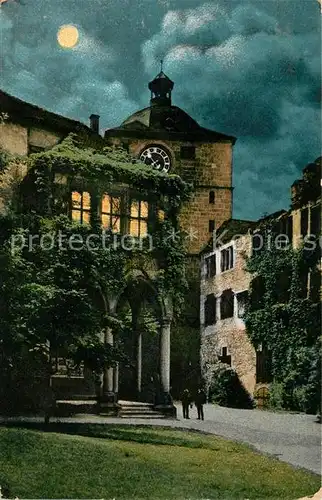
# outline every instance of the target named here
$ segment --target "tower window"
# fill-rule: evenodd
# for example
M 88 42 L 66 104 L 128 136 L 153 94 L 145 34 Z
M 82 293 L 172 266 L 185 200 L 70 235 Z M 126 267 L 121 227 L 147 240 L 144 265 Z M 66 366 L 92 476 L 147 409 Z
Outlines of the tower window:
M 81 192 L 73 191 L 72 194 L 72 217 L 73 221 L 83 224 L 89 224 L 90 222 L 91 200 L 89 192 L 85 192 L 79 193 Z
M 215 220 L 209 220 L 209 233 L 213 233 L 213 232 L 215 229 Z
M 215 276 L 216 274 L 216 256 L 215 254 L 205 259 L 206 267 L 206 278 L 211 278 Z
M 216 323 L 216 298 L 213 293 L 206 296 L 205 305 L 205 326 L 207 326 L 212 325 Z
M 129 231 L 130 235 L 137 237 L 145 237 L 148 233 L 148 217 L 149 207 L 147 202 L 143 201 L 133 200 L 131 204 L 130 211 L 130 224 Z
M 109 194 L 105 193 L 102 199 L 101 211 L 102 225 L 105 229 L 110 229 L 114 232 L 120 233 L 121 204 L 121 198 L 117 197 L 110 196 Z
M 234 249 L 232 245 L 227 248 L 222 250 L 221 253 L 221 272 L 223 272 L 233 268 L 234 266 Z
M 185 160 L 194 160 L 196 157 L 196 148 L 193 146 L 181 146 L 180 157 Z
M 222 294 L 221 299 L 221 303 L 220 307 L 221 311 L 221 319 L 224 319 L 233 317 L 234 313 L 234 295 L 231 289 L 226 289 Z
M 215 202 L 215 193 L 214 191 L 210 191 L 209 194 L 209 204 L 214 204 Z

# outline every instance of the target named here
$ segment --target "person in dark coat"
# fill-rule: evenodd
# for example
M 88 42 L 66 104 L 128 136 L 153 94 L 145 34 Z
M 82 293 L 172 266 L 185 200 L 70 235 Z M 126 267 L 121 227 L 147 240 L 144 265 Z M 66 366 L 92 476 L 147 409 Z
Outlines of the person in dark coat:
M 191 401 L 191 396 L 189 391 L 186 387 L 183 392 L 181 398 L 182 405 L 183 411 L 183 418 L 188 419 L 189 419 L 189 405 Z
M 196 395 L 195 399 L 195 403 L 197 408 L 198 415 L 198 419 L 204 420 L 204 413 L 203 406 L 206 402 L 206 397 L 205 393 L 202 388 L 199 388 Z

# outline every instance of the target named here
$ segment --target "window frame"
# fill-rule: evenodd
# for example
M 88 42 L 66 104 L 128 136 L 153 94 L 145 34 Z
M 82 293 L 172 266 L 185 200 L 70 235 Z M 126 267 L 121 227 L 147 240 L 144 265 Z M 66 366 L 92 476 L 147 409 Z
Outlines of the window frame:
M 151 207 L 151 201 L 133 196 L 129 199 L 128 216 L 128 234 L 135 238 L 143 238 L 147 236 L 149 232 L 150 213 Z M 131 221 L 138 221 L 138 235 L 131 233 Z M 138 216 L 136 217 L 132 216 L 132 207 L 133 203 L 138 203 Z M 147 217 L 141 217 L 141 212 L 142 208 L 141 207 L 143 203 L 147 203 Z M 146 233 L 141 236 L 141 225 L 142 221 L 146 223 Z
M 216 324 L 217 322 L 217 304 L 218 298 L 214 295 L 216 294 L 211 293 L 206 296 L 204 302 L 204 323 L 205 327 L 212 326 Z M 211 304 L 211 309 L 210 307 Z
M 123 198 L 121 194 L 122 193 L 104 191 L 100 197 L 100 219 L 102 227 L 106 230 L 110 230 L 119 235 L 122 231 L 122 216 L 123 212 L 122 208 L 123 204 Z M 103 211 L 103 200 L 105 196 L 109 196 L 110 212 Z M 114 231 L 112 220 L 118 216 L 119 226 L 119 231 Z M 114 212 L 113 205 L 113 200 L 119 200 L 119 209 L 118 213 Z M 104 226 L 103 221 L 103 216 L 109 216 L 109 220 L 110 224 L 109 226 Z
M 220 249 L 220 267 L 221 273 L 234 269 L 235 265 L 235 248 L 234 244 L 231 243 L 225 247 Z
M 233 290 L 228 288 L 223 291 L 221 295 L 220 302 L 220 318 L 223 320 L 227 319 L 234 318 L 234 294 Z M 226 296 L 227 298 L 227 303 L 223 300 Z M 228 295 L 230 300 L 228 305 Z M 229 304 L 229 308 L 228 310 L 228 306 Z
M 196 147 L 192 145 L 182 145 L 180 148 L 180 159 L 185 160 L 190 160 L 194 161 L 196 158 Z
M 210 219 L 208 222 L 208 231 L 209 233 L 213 233 L 214 232 L 216 227 L 215 220 L 216 219 Z
M 77 222 L 81 224 L 85 224 L 89 225 L 91 224 L 92 204 L 92 195 L 90 191 L 86 190 L 80 190 L 76 189 L 72 189 L 71 194 L 70 200 L 71 206 L 71 217 L 72 221 Z M 73 205 L 74 201 L 73 198 L 73 194 L 76 193 L 80 195 L 80 207 L 78 208 Z M 84 193 L 88 194 L 89 196 L 89 208 L 84 208 Z M 73 216 L 73 212 L 77 212 L 80 214 L 80 218 L 76 220 Z M 89 220 L 84 222 L 84 216 L 85 212 L 89 216 Z
M 210 279 L 216 276 L 217 272 L 217 258 L 216 253 L 215 253 L 205 257 L 205 277 L 206 279 Z

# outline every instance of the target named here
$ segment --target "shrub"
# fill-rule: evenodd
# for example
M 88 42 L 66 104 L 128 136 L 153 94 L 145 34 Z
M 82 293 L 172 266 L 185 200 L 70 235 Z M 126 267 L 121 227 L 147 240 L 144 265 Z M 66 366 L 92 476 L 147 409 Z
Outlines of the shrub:
M 209 391 L 209 399 L 214 403 L 224 406 L 234 408 L 242 408 L 247 409 L 254 408 L 254 403 L 251 397 L 240 381 L 236 372 L 229 367 L 222 365 L 215 371 Z
M 280 410 L 283 409 L 284 403 L 284 386 L 282 383 L 274 382 L 270 385 L 269 396 L 269 407 Z

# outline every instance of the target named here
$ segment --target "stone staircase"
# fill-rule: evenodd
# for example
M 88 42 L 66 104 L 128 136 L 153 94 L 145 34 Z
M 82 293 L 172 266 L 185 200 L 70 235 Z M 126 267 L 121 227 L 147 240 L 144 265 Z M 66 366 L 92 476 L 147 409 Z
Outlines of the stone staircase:
M 100 412 L 96 401 L 93 396 L 90 397 L 78 396 L 71 397 L 73 398 L 57 400 L 55 407 L 54 415 L 58 417 L 70 417 L 82 414 L 92 415 L 94 414 L 102 416 L 116 416 L 120 418 L 155 419 L 160 419 L 169 418 L 165 413 L 155 410 L 153 404 L 142 402 L 136 402 L 119 400 L 115 411 L 104 411 L 104 406 Z
M 153 404 L 141 402 L 118 401 L 119 407 L 118 416 L 121 418 L 159 419 L 164 419 L 166 416 L 162 413 L 155 410 Z

